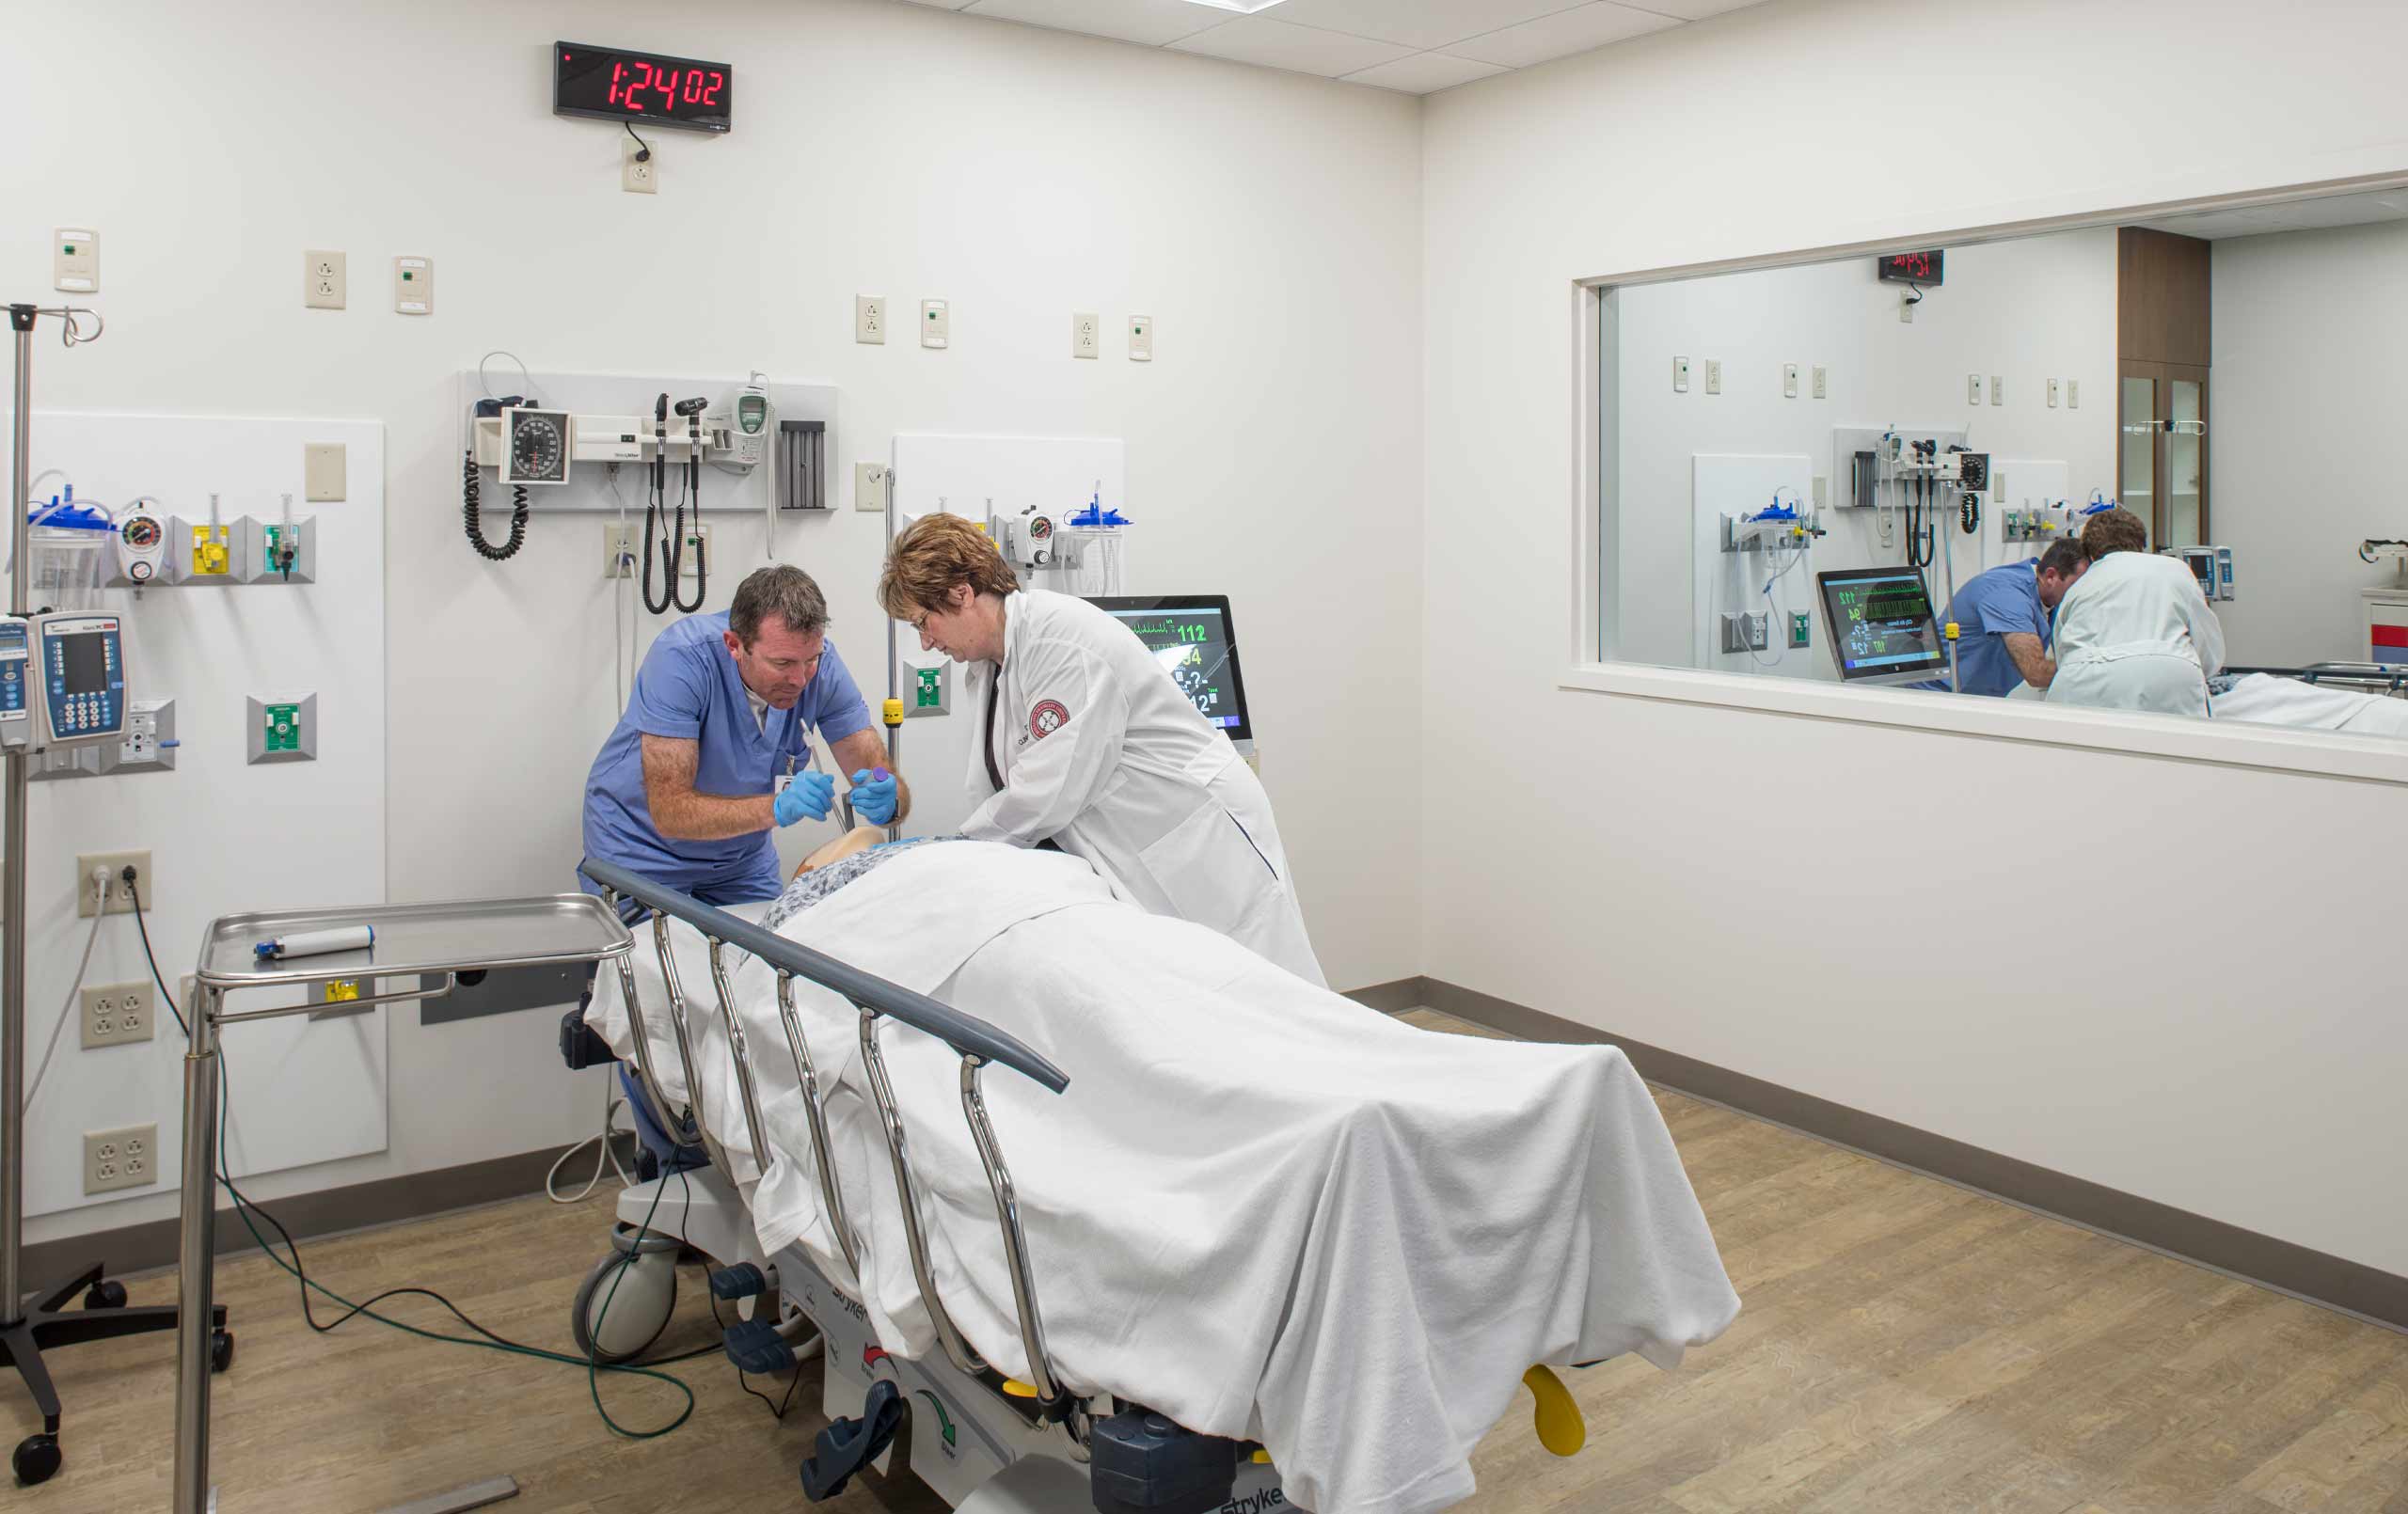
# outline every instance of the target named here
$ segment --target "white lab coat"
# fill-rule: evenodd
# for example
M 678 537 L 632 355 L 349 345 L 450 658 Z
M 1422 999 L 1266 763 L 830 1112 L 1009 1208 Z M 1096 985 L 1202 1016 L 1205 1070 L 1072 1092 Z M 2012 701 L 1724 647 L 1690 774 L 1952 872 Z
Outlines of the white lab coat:
M 1219 931 L 1314 985 L 1325 985 L 1293 893 L 1269 797 L 1226 735 L 1207 722 L 1142 642 L 1126 626 L 1080 598 L 1032 589 L 1005 596 L 1005 662 L 973 664 L 964 682 L 982 733 L 990 740 L 1001 789 L 990 779 L 988 740 L 973 740 L 968 792 L 977 803 L 961 832 L 971 839 L 1030 846 L 1051 838 L 1062 850 L 1087 860 L 1121 898 Z
M 2210 712 L 2205 678 L 2222 670 L 2225 648 L 2220 623 L 2206 602 L 2192 570 L 2178 559 L 2125 550 L 2098 560 L 2067 591 L 2058 606 L 2054 642 L 2059 668 L 2046 696 L 2052 702 L 2207 717 Z

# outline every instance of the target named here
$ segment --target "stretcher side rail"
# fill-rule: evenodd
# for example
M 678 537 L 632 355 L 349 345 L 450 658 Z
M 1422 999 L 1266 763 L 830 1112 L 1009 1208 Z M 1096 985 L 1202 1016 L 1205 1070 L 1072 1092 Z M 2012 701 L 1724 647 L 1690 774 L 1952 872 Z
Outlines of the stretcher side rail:
M 673 916 L 695 927 L 707 940 L 715 991 L 735 1060 L 743 1112 L 760 1171 L 770 1165 L 749 1044 L 737 1015 L 723 963 L 723 946 L 734 944 L 768 965 L 778 974 L 779 1012 L 806 1099 L 829 1221 L 857 1278 L 860 1265 L 829 1153 L 817 1080 L 792 1004 L 791 979 L 799 976 L 843 996 L 858 1011 L 864 1065 L 886 1139 L 917 1286 L 946 1356 L 967 1376 L 984 1379 L 991 1370 L 951 1319 L 937 1292 L 908 1158 L 908 1139 L 878 1035 L 881 1019 L 893 1018 L 943 1041 L 961 1057 L 961 1101 L 994 1199 L 1012 1280 L 1018 1323 L 1038 1401 L 1049 1418 L 1069 1418 L 1076 1408 L 1059 1387 L 1046 1349 L 1028 1251 L 1013 1184 L 992 1128 L 980 1086 L 980 1071 L 990 1062 L 1010 1067 L 1055 1094 L 1067 1089 L 1068 1078 L 1053 1063 L 1005 1032 L 927 997 L 835 960 L 612 864 L 588 860 L 580 868 L 595 884 L 655 910 L 655 931 L 672 1000 L 672 1017 L 694 1091 L 680 991 L 667 947 L 666 918 Z

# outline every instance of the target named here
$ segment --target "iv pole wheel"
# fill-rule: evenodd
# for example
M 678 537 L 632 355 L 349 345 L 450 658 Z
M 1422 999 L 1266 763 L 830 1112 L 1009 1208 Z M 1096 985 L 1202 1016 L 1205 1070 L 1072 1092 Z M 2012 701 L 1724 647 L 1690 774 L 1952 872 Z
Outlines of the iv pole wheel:
M 235 1351 L 235 1337 L 230 1331 L 219 1330 L 213 1334 L 210 1354 L 211 1369 L 214 1374 L 222 1374 L 230 1369 Z
M 122 1284 L 112 1280 L 94 1282 L 85 1294 L 81 1305 L 87 1311 L 124 1308 L 128 1301 L 127 1291 Z
M 56 1437 L 46 1432 L 29 1437 L 18 1444 L 12 1455 L 12 1469 L 20 1486 L 31 1486 L 45 1482 L 56 1475 L 64 1462 Z

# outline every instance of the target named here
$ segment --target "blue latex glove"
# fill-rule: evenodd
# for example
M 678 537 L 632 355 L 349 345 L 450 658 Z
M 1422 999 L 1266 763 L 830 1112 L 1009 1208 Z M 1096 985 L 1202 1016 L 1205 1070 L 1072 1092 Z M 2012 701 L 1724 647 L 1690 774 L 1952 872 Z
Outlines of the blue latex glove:
M 894 821 L 897 806 L 897 781 L 889 770 L 881 767 L 873 772 L 869 769 L 857 770 L 851 776 L 852 788 L 850 797 L 857 819 L 873 826 L 885 827 Z
M 775 819 L 781 827 L 792 825 L 803 819 L 825 820 L 833 805 L 834 781 L 832 775 L 815 770 L 807 770 L 797 774 L 776 796 L 774 804 Z

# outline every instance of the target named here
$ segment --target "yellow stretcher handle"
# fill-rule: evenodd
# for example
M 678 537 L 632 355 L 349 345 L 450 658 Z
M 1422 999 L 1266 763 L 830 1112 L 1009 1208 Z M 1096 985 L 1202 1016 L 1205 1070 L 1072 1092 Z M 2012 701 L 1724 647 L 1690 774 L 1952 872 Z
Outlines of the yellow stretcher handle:
M 1038 1390 L 1034 1385 L 1016 1380 L 1006 1378 L 1002 1384 L 1002 1391 L 1006 1396 L 1016 1398 L 1034 1400 L 1038 1397 Z
M 1534 1421 L 1537 1436 L 1545 1449 L 1560 1458 L 1570 1458 L 1584 1448 L 1586 1438 L 1585 1421 L 1576 1402 L 1553 1369 L 1542 1364 L 1530 1367 L 1522 1380 L 1535 1396 Z

